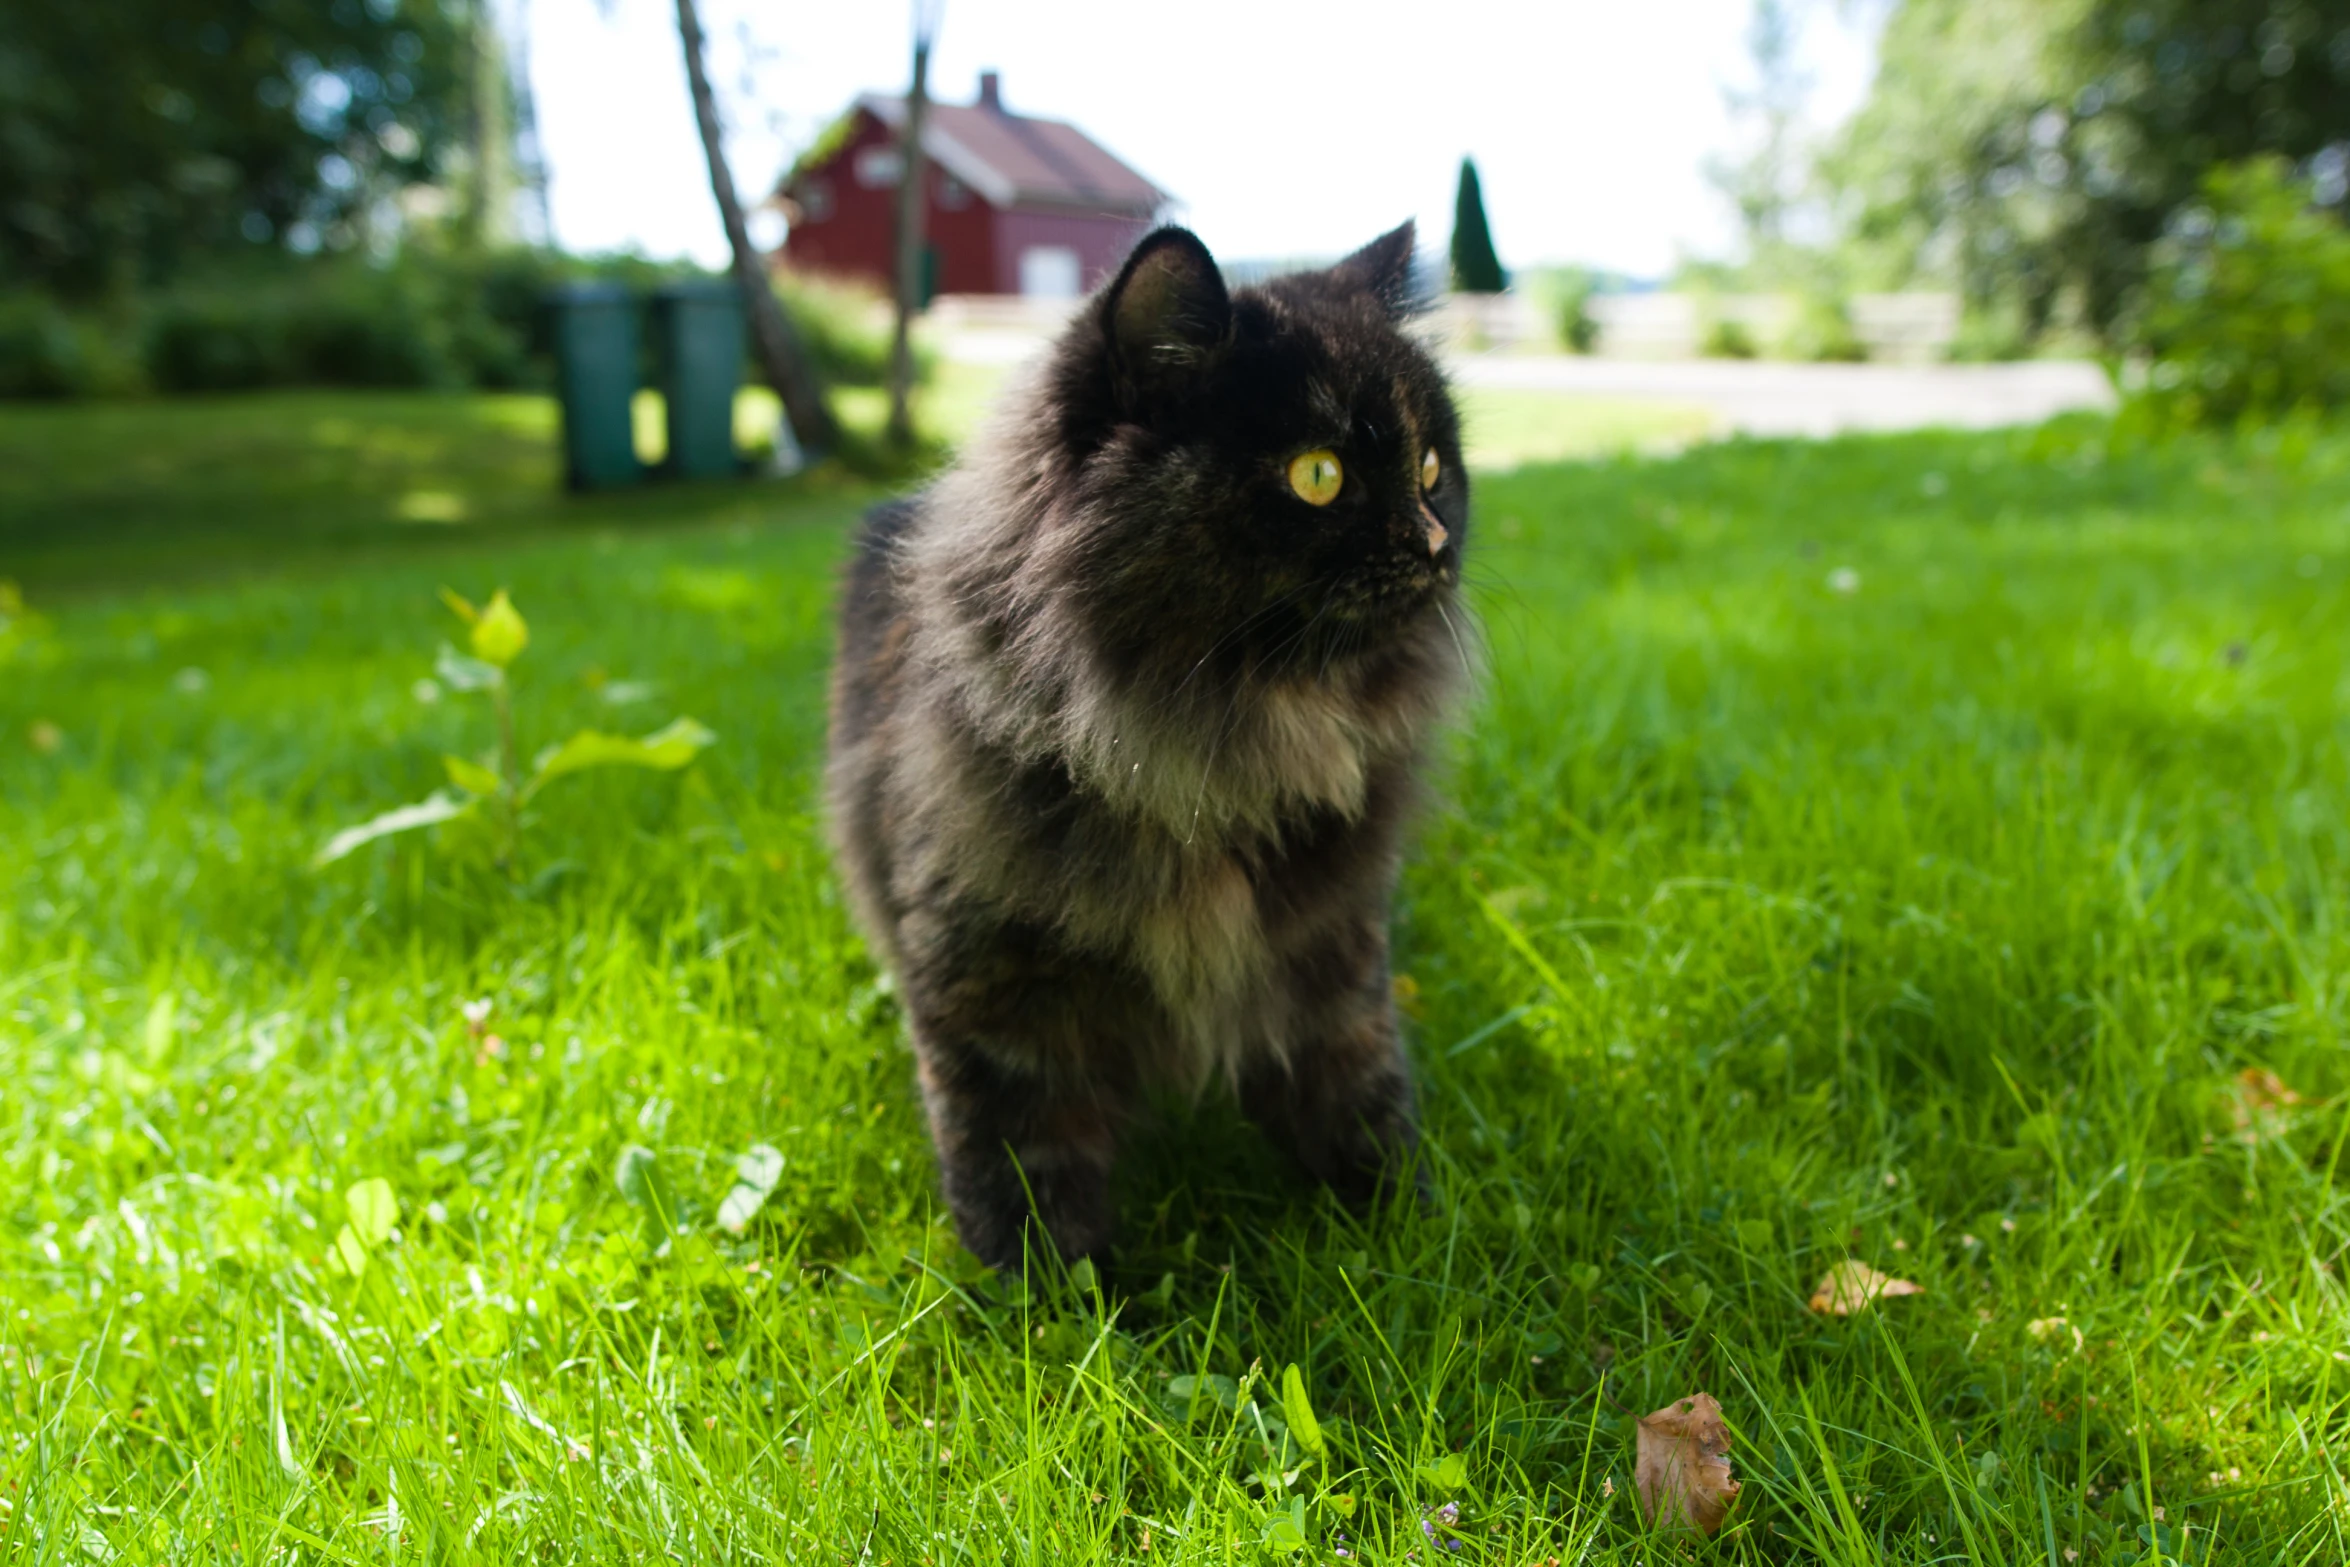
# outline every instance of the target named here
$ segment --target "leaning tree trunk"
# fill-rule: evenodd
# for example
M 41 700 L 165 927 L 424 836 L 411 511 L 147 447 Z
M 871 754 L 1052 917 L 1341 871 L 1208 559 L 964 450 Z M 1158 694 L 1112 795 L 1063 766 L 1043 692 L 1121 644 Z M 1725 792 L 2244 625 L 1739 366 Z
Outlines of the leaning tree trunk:
M 896 217 L 896 303 L 890 375 L 889 440 L 900 446 L 911 445 L 914 435 L 910 403 L 915 372 L 910 337 L 912 319 L 922 304 L 925 197 L 923 130 L 928 108 L 926 82 L 931 39 L 918 33 L 915 43 L 911 89 L 906 102 Z
M 748 234 L 746 222 L 726 158 L 715 100 L 706 70 L 704 38 L 694 0 L 676 0 L 677 18 L 696 116 L 713 190 L 731 250 L 732 269 L 745 306 L 753 347 L 766 377 L 781 400 L 797 441 L 812 456 L 831 450 L 837 442 L 838 430 L 792 324 L 778 302 Z

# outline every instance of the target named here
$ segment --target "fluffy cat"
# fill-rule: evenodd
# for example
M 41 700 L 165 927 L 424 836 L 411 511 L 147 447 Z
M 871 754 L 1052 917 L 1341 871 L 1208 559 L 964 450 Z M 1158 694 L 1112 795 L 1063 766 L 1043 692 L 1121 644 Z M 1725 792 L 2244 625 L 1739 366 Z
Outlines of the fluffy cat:
M 934 488 L 867 517 L 847 578 L 833 688 L 827 785 L 833 835 L 856 914 L 900 988 L 946 1197 L 967 1247 L 995 1268 L 1022 1268 L 1033 1216 L 1064 1258 L 1099 1255 L 1113 1238 L 1108 1178 L 1121 1130 L 1152 1092 L 1228 1081 L 1247 1115 L 1348 1202 L 1365 1203 L 1407 1160 L 1416 1136 L 1411 1075 L 1398 1038 L 1388 961 L 1388 907 L 1427 742 L 1469 674 L 1458 591 L 1469 498 L 1454 407 L 1436 363 L 1401 330 L 1415 308 L 1409 223 L 1332 267 L 1229 292 L 1205 246 L 1178 227 L 1152 232 L 1064 332 L 1040 371 Z

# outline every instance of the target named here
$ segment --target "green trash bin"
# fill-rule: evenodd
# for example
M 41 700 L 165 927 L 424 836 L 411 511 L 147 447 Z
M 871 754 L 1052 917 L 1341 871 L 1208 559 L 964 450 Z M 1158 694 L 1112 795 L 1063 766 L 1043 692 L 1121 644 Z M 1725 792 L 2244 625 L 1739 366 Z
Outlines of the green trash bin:
M 584 284 L 559 289 L 548 299 L 554 317 L 567 482 L 574 491 L 634 485 L 644 476 L 634 445 L 631 402 L 638 383 L 641 334 L 639 307 L 629 290 L 618 285 Z
M 732 478 L 745 470 L 734 440 L 734 403 L 742 378 L 745 349 L 745 328 L 740 294 L 730 281 L 673 284 L 656 292 L 654 304 L 662 388 L 666 403 L 668 476 L 685 479 Z

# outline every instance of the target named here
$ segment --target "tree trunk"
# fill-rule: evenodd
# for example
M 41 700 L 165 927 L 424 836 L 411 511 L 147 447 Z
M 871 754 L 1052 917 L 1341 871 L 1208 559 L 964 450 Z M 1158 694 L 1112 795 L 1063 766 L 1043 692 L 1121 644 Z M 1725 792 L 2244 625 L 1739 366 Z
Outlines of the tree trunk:
M 798 443 L 813 458 L 834 448 L 839 431 L 791 322 L 782 309 L 752 243 L 724 150 L 716 103 L 706 70 L 704 38 L 694 0 L 676 0 L 677 19 L 696 116 L 713 190 L 731 250 L 733 272 L 744 303 L 753 348 L 768 382 L 778 394 Z
M 896 304 L 890 375 L 891 402 L 887 434 L 893 445 L 911 446 L 914 434 L 910 404 L 915 374 L 910 339 L 912 319 L 922 305 L 926 181 L 922 137 L 928 107 L 926 81 L 931 39 L 918 33 L 915 41 L 912 80 L 901 138 L 902 151 L 896 227 Z
M 510 88 L 496 16 L 490 0 L 474 0 L 466 12 L 469 49 L 467 63 L 468 129 L 472 162 L 461 215 L 461 233 L 469 248 L 482 249 L 498 246 L 510 239 L 509 206 L 512 180 Z

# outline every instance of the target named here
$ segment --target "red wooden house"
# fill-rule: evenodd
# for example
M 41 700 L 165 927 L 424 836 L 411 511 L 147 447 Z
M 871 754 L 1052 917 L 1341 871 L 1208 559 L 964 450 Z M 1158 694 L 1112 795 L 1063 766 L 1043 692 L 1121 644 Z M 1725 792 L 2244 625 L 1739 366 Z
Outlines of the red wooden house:
M 1102 282 L 1170 201 L 1167 195 L 1070 124 L 1009 113 L 1003 106 L 997 73 L 982 73 L 976 104 L 931 104 L 923 134 L 927 196 L 925 239 L 933 251 L 933 292 L 1075 297 Z M 893 275 L 896 192 L 903 164 L 899 140 L 906 107 L 900 98 L 866 93 L 788 174 L 776 194 L 790 226 L 780 260 L 794 270 L 864 279 L 888 289 Z

